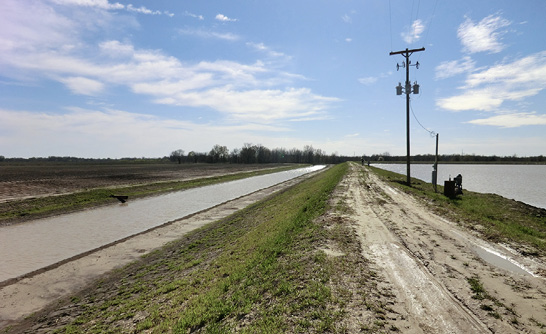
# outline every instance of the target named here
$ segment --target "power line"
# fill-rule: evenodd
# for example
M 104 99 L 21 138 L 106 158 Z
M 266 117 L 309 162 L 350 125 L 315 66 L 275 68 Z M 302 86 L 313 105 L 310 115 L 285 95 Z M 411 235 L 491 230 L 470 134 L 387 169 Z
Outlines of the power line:
M 432 26 L 432 23 L 435 17 L 435 12 L 437 7 L 438 1 L 439 0 L 436 0 L 434 5 L 432 14 L 431 18 L 429 22 L 429 26 L 427 27 L 424 42 L 423 44 L 425 47 L 428 40 L 428 36 Z M 418 60 L 420 60 L 421 54 L 418 55 Z
M 391 0 L 389 0 L 389 20 L 390 34 L 391 50 L 393 50 L 393 46 L 392 29 L 392 13 L 391 4 Z
M 436 134 L 435 132 L 430 130 L 423 126 L 419 120 L 416 116 L 411 105 L 410 104 L 410 108 L 413 115 L 418 124 L 426 131 L 432 136 L 430 137 L 434 137 Z

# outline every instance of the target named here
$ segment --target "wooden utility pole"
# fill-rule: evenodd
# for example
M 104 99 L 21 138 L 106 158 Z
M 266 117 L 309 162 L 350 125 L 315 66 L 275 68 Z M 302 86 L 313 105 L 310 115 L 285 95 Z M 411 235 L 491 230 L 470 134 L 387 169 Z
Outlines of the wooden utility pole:
M 432 179 L 435 192 L 437 192 L 437 184 L 438 166 L 438 150 L 439 134 L 436 134 L 436 145 L 435 158 L 435 162 L 433 168 L 433 177 Z
M 410 166 L 410 94 L 412 91 L 411 84 L 409 78 L 409 67 L 411 64 L 409 57 L 415 52 L 419 52 L 425 50 L 424 46 L 423 48 L 410 50 L 406 48 L 405 50 L 394 52 L 390 52 L 390 55 L 395 55 L 400 54 L 405 57 L 405 61 L 402 66 L 406 68 L 406 80 L 405 84 L 406 104 L 406 123 L 407 151 L 407 185 L 411 187 Z M 418 94 L 419 86 L 415 84 L 414 90 L 414 94 Z M 419 65 L 419 61 L 415 65 L 418 70 Z M 400 67 L 397 63 L 397 69 Z

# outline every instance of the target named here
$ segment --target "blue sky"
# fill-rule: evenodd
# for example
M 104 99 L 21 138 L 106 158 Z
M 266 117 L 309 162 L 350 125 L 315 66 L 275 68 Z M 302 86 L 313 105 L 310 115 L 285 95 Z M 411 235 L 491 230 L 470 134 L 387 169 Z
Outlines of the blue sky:
M 420 68 L 410 67 L 410 81 L 420 84 L 420 95 L 410 95 L 413 114 L 411 118 L 411 154 L 434 153 L 435 141 L 428 131 L 440 133 L 440 154 L 526 155 L 546 155 L 546 2 L 542 0 L 419 1 L 383 0 L 367 1 L 335 0 L 229 1 L 105 0 L 1 0 L 0 5 L 0 155 L 11 157 L 56 156 L 102 157 L 162 157 L 177 149 L 207 152 L 216 144 L 238 149 L 246 143 L 261 144 L 269 148 L 301 148 L 308 144 L 329 154 L 356 155 L 382 153 L 406 155 L 405 95 L 397 96 L 394 87 L 405 80 L 405 70 L 395 68 L 405 60 L 401 55 L 390 56 L 388 52 L 425 47 L 426 51 L 412 54 L 411 63 L 420 62 Z

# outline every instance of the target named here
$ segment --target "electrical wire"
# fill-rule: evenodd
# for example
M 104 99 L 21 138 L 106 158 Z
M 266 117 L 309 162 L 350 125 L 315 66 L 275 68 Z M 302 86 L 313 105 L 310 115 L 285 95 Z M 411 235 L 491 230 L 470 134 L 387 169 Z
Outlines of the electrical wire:
M 423 46 L 425 46 L 428 40 L 428 36 L 432 26 L 432 23 L 435 17 L 435 12 L 437 7 L 438 1 L 439 0 L 436 0 L 434 5 L 432 15 L 429 22 L 428 26 L 426 30 L 425 38 L 423 44 Z M 417 61 L 419 61 L 421 56 L 419 53 Z
M 424 127 L 416 116 L 410 103 L 410 109 L 414 117 L 417 122 L 423 129 L 429 133 L 431 137 L 435 137 L 436 135 L 436 133 L 435 132 L 428 129 Z
M 391 51 L 393 50 L 393 46 L 392 29 L 392 13 L 391 4 L 391 0 L 389 0 L 389 19 L 390 35 Z

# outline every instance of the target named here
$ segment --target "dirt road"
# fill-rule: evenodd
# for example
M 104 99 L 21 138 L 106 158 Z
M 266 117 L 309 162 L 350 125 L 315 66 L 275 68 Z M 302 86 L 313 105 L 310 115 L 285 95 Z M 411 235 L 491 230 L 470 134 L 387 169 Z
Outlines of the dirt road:
M 489 244 L 453 223 L 433 214 L 421 203 L 406 194 L 392 188 L 362 167 L 352 164 L 350 173 L 343 182 L 347 190 L 346 197 L 351 210 L 350 218 L 354 221 L 354 227 L 361 242 L 363 256 L 374 261 L 377 271 L 381 273 L 384 287 L 391 290 L 395 298 L 392 313 L 388 316 L 403 333 L 544 333 L 546 321 L 546 279 L 533 273 L 544 271 L 544 264 L 532 259 L 522 257 L 502 246 Z M 484 261 L 477 255 L 486 248 L 488 253 L 500 255 L 499 262 L 505 257 L 525 269 L 518 273 L 499 268 Z

